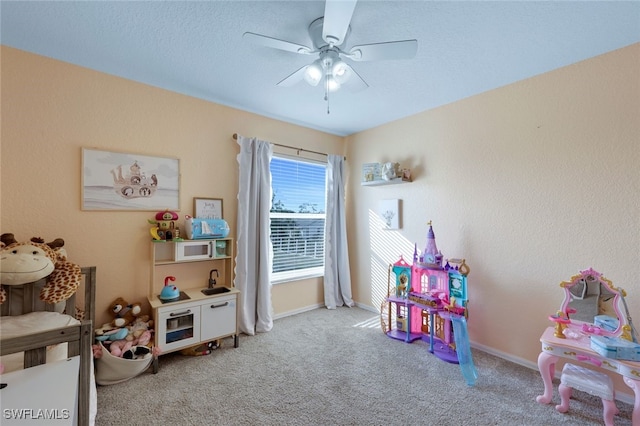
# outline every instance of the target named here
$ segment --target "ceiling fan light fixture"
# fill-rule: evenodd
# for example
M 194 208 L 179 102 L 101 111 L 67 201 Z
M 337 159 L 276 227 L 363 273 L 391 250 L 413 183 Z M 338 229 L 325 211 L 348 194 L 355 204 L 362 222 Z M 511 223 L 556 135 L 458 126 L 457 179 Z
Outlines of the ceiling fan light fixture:
M 325 77 L 327 78 L 327 87 L 329 92 L 334 92 L 340 89 L 340 83 L 337 79 L 332 76 L 327 75 L 329 76 Z
M 320 60 L 316 60 L 311 64 L 307 67 L 304 73 L 304 78 L 307 83 L 312 86 L 316 86 L 321 80 L 323 76 L 323 70 L 322 65 Z
M 349 79 L 350 75 L 350 68 L 345 62 L 340 59 L 333 63 L 332 74 L 336 81 L 341 84 L 345 82 Z

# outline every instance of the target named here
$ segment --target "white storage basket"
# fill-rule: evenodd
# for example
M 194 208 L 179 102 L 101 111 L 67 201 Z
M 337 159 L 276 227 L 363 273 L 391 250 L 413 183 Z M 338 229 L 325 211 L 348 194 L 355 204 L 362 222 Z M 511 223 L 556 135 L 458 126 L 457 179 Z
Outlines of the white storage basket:
M 95 360 L 96 366 L 96 372 L 95 376 L 97 385 L 110 385 L 120 383 L 130 379 L 144 372 L 149 366 L 153 360 L 153 357 L 150 353 L 148 357 L 140 359 L 127 359 L 114 356 L 104 346 L 101 341 L 99 343 L 102 348 L 102 357 Z

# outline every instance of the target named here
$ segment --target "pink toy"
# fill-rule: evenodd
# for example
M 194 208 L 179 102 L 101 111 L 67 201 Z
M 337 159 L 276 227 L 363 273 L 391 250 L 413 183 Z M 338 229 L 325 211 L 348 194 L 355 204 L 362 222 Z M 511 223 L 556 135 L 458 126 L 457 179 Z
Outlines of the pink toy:
M 598 327 L 590 325 L 591 324 L 584 323 L 582 326 L 582 331 L 587 332 L 585 333 L 590 333 L 598 335 L 601 335 L 602 333 L 602 329 Z
M 558 311 L 557 314 L 549 316 L 549 320 L 555 322 L 555 336 L 559 338 L 565 338 L 564 331 L 567 325 L 571 323 L 571 321 L 562 311 Z
M 466 323 L 467 311 L 467 276 L 470 270 L 463 259 L 449 259 L 443 264 L 443 256 L 437 247 L 431 221 L 429 227 L 426 246 L 423 253 L 419 256 L 416 244 L 414 248 L 413 262 L 410 266 L 401 255 L 397 262 L 389 266 L 388 295 L 381 308 L 381 322 L 383 331 L 390 337 L 409 343 L 419 339 L 429 343 L 429 352 L 448 362 L 459 363 L 468 385 L 472 386 L 477 378 L 471 355 Z M 395 292 L 391 287 L 391 271 L 396 275 Z M 395 318 L 392 318 L 392 305 L 395 306 Z M 391 325 L 395 322 L 395 328 Z
M 120 340 L 112 342 L 109 346 L 109 352 L 113 355 L 117 357 L 122 357 L 122 354 L 128 350 L 133 346 L 132 342 L 124 340 Z
M 151 340 L 151 331 L 145 330 L 140 334 L 138 338 L 134 338 L 131 340 L 124 339 L 111 342 L 108 347 L 111 354 L 118 357 L 122 357 L 123 353 L 135 346 L 146 346 Z
M 612 380 L 608 375 L 578 366 L 573 364 L 567 363 L 563 368 L 559 389 L 559 393 L 561 398 L 561 404 L 556 405 L 556 410 L 561 413 L 566 413 L 569 408 L 569 403 L 573 388 L 600 397 L 603 403 L 603 417 L 606 426 L 614 426 L 613 418 L 619 411 L 615 404 L 615 394 Z
M 93 344 L 92 347 L 93 357 L 96 359 L 102 358 L 103 353 L 102 352 L 102 346 L 99 344 Z

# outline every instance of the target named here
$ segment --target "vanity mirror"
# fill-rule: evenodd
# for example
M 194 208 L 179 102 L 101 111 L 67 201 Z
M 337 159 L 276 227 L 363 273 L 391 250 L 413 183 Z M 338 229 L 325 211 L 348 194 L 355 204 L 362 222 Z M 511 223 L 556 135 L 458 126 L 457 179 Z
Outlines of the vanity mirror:
M 626 294 L 623 289 L 614 287 L 612 282 L 591 268 L 571 277 L 569 282 L 563 281 L 560 285 L 564 290 L 564 299 L 560 309 L 564 313 L 573 321 L 576 320 L 591 324 L 598 328 L 598 333 L 605 335 L 621 337 L 632 341 L 632 323 L 624 301 Z

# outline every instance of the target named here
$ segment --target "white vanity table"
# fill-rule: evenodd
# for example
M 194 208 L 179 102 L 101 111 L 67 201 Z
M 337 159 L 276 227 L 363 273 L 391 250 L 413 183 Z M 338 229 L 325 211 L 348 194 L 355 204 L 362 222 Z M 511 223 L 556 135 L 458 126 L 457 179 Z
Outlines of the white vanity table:
M 623 302 L 624 290 L 614 287 L 612 283 L 593 269 L 588 269 L 560 284 L 564 291 L 565 297 L 558 313 L 549 317 L 557 324 L 547 328 L 541 336 L 542 350 L 538 358 L 538 365 L 544 384 L 544 394 L 537 397 L 537 403 L 546 404 L 551 403 L 553 392 L 552 382 L 556 362 L 561 358 L 567 359 L 574 363 L 585 365 L 606 372 L 621 375 L 625 384 L 634 391 L 635 397 L 632 421 L 632 426 L 640 426 L 640 361 L 631 361 L 606 357 L 591 348 L 591 335 L 619 337 L 632 341 L 633 329 L 630 317 Z M 613 327 L 593 323 L 596 315 L 604 315 L 613 317 Z

